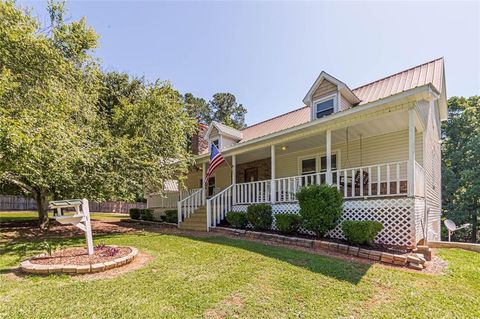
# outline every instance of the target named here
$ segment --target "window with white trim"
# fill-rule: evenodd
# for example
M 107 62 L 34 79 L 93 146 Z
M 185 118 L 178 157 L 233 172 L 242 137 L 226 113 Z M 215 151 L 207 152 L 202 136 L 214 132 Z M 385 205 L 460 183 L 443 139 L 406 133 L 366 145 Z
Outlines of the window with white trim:
M 214 144 L 219 150 L 220 146 L 220 140 L 218 139 L 214 139 L 216 140 L 212 140 L 212 144 Z
M 335 98 L 333 97 L 326 100 L 320 101 L 315 103 L 315 115 L 316 119 L 318 119 L 331 114 L 334 113 L 335 105 Z
M 316 173 L 316 158 L 309 158 L 301 161 L 301 174 L 304 175 Z

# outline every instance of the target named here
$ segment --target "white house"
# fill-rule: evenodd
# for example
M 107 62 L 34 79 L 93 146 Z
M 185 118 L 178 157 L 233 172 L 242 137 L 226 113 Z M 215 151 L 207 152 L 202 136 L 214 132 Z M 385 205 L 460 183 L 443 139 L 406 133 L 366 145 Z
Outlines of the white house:
M 271 203 L 274 213 L 298 213 L 299 207 L 294 195 L 300 186 L 312 183 L 326 183 L 336 186 L 344 196 L 343 219 L 377 220 L 383 223 L 384 229 L 377 237 L 377 242 L 389 245 L 413 247 L 425 237 L 438 240 L 440 236 L 441 182 L 440 122 L 447 119 L 447 108 L 444 61 L 440 58 L 353 89 L 327 72 L 321 72 L 303 98 L 303 107 L 239 130 L 214 122 L 204 132 L 204 140 L 197 140 L 196 168 L 187 176 L 188 197 L 183 196 L 177 204 L 180 228 L 208 230 L 218 225 L 228 211 L 243 211 L 251 203 Z M 218 168 L 206 187 L 202 187 L 209 158 L 209 143 L 215 143 L 228 163 Z M 342 239 L 342 231 L 338 227 L 328 235 Z M 149 203 L 156 201 L 152 196 Z

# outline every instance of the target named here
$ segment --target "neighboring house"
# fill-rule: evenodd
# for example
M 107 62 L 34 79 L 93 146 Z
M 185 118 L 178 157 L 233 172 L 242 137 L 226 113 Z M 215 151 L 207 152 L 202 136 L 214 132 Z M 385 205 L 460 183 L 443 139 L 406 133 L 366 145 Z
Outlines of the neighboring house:
M 447 119 L 447 105 L 443 59 L 438 59 L 353 89 L 326 72 L 321 72 L 303 99 L 306 106 L 239 130 L 214 122 L 207 129 L 196 157 L 196 169 L 189 173 L 186 185 L 192 194 L 178 203 L 180 227 L 207 230 L 218 225 L 229 211 L 244 211 L 251 203 L 271 203 L 274 213 L 298 213 L 299 209 L 295 194 L 299 187 L 313 183 L 333 184 L 344 196 L 343 219 L 366 220 L 379 220 L 385 227 L 375 241 L 389 245 L 413 247 L 426 236 L 431 240 L 440 239 L 441 182 L 440 122 Z M 228 163 L 218 168 L 205 189 L 201 188 L 209 159 L 208 146 L 215 142 Z M 343 238 L 338 226 L 329 235 L 336 238 Z

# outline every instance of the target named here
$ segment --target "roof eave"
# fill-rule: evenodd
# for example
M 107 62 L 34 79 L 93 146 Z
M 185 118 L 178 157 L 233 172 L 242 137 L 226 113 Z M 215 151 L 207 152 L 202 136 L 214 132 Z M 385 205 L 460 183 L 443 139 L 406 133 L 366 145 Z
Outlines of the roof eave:
M 328 122 L 337 120 L 343 117 L 347 117 L 361 112 L 365 112 L 388 103 L 391 103 L 401 99 L 408 98 L 419 94 L 419 99 L 439 99 L 440 93 L 431 83 L 421 86 L 386 97 L 382 99 L 367 103 L 359 107 L 352 108 L 341 112 L 336 113 L 318 120 L 312 121 L 280 131 L 256 138 L 243 143 L 237 144 L 227 149 L 222 150 L 222 153 L 230 153 L 247 146 L 264 141 L 275 138 L 282 135 L 312 127 L 312 126 L 323 125 Z M 209 158 L 209 153 L 204 154 L 193 157 L 197 161 L 201 161 Z

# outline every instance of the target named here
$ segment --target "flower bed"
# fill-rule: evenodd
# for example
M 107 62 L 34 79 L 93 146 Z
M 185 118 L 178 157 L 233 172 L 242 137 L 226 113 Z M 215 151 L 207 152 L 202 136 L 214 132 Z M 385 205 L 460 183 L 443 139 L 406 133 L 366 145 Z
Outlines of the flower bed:
M 80 274 L 87 273 L 100 272 L 121 266 L 131 262 L 138 254 L 138 249 L 132 247 L 100 246 L 95 249 L 94 255 L 88 255 L 85 248 L 69 248 L 54 252 L 51 256 L 44 254 L 33 257 L 21 263 L 21 270 L 28 273 L 39 274 L 62 273 Z
M 348 255 L 399 266 L 405 266 L 417 270 L 423 270 L 426 261 L 422 253 L 396 254 L 358 247 L 331 241 L 320 240 L 281 235 L 265 232 L 260 232 L 220 227 L 211 228 L 211 231 L 229 233 L 244 237 L 248 239 L 267 241 L 288 245 L 323 250 L 327 250 L 342 254 Z

